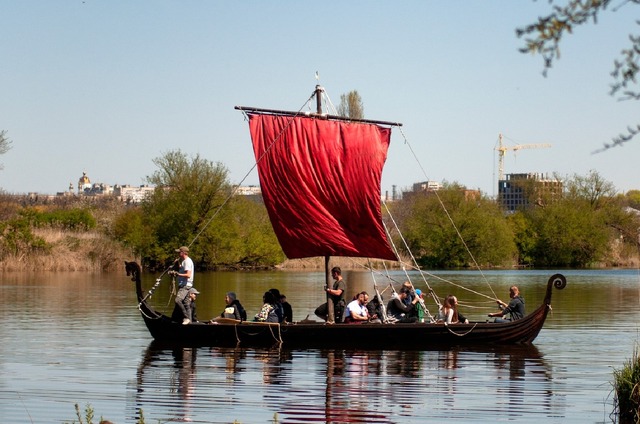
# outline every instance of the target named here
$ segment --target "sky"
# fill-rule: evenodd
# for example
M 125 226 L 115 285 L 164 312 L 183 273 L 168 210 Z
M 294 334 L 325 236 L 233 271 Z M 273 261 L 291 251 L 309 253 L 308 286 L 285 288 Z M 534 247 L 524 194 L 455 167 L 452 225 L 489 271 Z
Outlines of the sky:
M 566 178 L 595 171 L 622 192 L 640 188 L 640 138 L 601 153 L 593 153 L 638 120 L 638 102 L 620 101 L 609 95 L 613 62 L 629 44 L 628 35 L 637 31 L 638 8 L 630 4 L 602 15 L 597 23 L 577 28 L 561 45 L 561 58 L 544 78 L 542 57 L 518 52 L 524 41 L 516 37 L 515 29 L 533 22 L 552 8 L 547 1 L 511 0 L 302 1 L 28 0 L 0 0 L 0 127 L 12 141 L 12 149 L 0 157 L 0 188 L 7 192 L 53 194 L 67 190 L 85 171 L 93 183 L 142 185 L 157 169 L 152 160 L 174 149 L 226 165 L 232 184 L 259 185 L 247 123 L 235 105 L 297 111 L 304 105 L 319 81 L 336 107 L 342 94 L 358 90 L 368 119 L 401 122 L 403 127 L 394 129 L 382 183 L 382 193 L 405 189 L 420 181 L 456 182 L 492 196 L 497 193 L 498 162 L 497 141 L 501 133 L 507 146 L 549 143 L 551 147 L 506 152 L 504 163 L 505 173 L 537 173 Z

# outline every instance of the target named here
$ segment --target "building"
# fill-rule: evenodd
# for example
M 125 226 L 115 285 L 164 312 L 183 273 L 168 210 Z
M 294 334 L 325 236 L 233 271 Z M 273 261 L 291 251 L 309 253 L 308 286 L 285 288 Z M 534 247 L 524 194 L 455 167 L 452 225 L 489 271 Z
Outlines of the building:
M 139 203 L 154 192 L 154 187 L 146 185 L 141 185 L 136 187 L 128 185 L 115 185 L 112 194 L 117 197 L 122 201 L 129 203 Z
M 82 176 L 79 179 L 77 187 L 77 192 L 79 195 L 84 194 L 85 190 L 90 190 L 91 188 L 91 182 L 89 178 L 86 173 L 87 172 L 83 172 Z
M 235 193 L 236 195 L 255 196 L 260 196 L 261 194 L 261 188 L 258 186 L 254 185 L 251 185 L 247 186 L 236 186 Z
M 414 183 L 411 191 L 404 191 L 402 197 L 407 199 L 418 194 L 432 195 L 439 191 L 443 189 L 443 184 L 433 181 L 426 181 L 424 182 Z M 478 190 L 474 190 L 468 189 L 464 187 L 459 187 L 459 189 L 464 195 L 466 201 L 478 200 L 481 196 L 481 192 Z
M 555 179 L 550 179 L 543 174 L 533 173 L 522 173 L 518 174 L 506 174 L 505 179 L 498 182 L 498 201 L 504 210 L 510 213 L 530 207 L 533 204 L 543 205 L 560 197 L 563 190 L 563 185 L 562 181 Z

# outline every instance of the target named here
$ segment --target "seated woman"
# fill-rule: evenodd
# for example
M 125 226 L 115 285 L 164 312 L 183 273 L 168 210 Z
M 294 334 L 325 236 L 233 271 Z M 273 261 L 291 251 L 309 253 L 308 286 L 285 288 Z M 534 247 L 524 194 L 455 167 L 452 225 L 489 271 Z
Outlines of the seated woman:
M 459 315 L 458 310 L 458 305 L 457 298 L 452 295 L 448 295 L 445 300 L 439 311 L 437 319 L 438 323 L 452 324 L 461 323 L 468 323 L 467 319 Z
M 437 323 L 451 324 L 458 321 L 456 320 L 458 319 L 457 314 L 454 318 L 455 310 L 450 303 L 451 297 L 453 296 L 449 295 L 444 299 L 444 303 L 440 306 L 436 320 Z
M 276 301 L 275 297 L 272 292 L 268 291 L 263 295 L 263 301 L 264 303 L 259 313 L 254 316 L 254 321 L 259 322 L 270 322 L 279 323 L 279 318 L 276 313 L 275 306 Z

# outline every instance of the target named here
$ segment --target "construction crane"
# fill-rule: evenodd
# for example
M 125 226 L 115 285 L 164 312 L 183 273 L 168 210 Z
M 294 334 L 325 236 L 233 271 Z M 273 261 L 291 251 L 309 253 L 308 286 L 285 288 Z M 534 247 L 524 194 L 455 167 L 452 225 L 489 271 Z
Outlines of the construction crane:
M 499 165 L 499 181 L 504 180 L 504 157 L 507 150 L 513 150 L 514 152 L 523 149 L 542 148 L 546 148 L 551 147 L 551 144 L 546 143 L 538 144 L 517 144 L 514 146 L 505 146 L 503 143 L 503 136 L 501 132 L 499 135 L 499 146 L 495 149 L 498 151 Z

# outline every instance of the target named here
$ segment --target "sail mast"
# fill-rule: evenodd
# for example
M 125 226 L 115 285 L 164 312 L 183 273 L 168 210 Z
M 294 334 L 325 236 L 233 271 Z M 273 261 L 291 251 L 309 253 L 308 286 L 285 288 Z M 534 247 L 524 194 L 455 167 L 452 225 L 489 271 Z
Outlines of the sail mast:
M 333 301 L 331 296 L 327 290 L 325 289 L 327 301 L 327 323 L 335 323 L 335 314 Z M 315 89 L 316 103 L 316 112 L 318 116 L 322 116 L 322 93 L 324 90 L 320 85 L 316 85 Z M 331 276 L 329 266 L 330 256 L 325 254 L 325 261 L 324 259 L 325 269 L 325 286 L 328 290 L 333 287 L 331 280 Z

